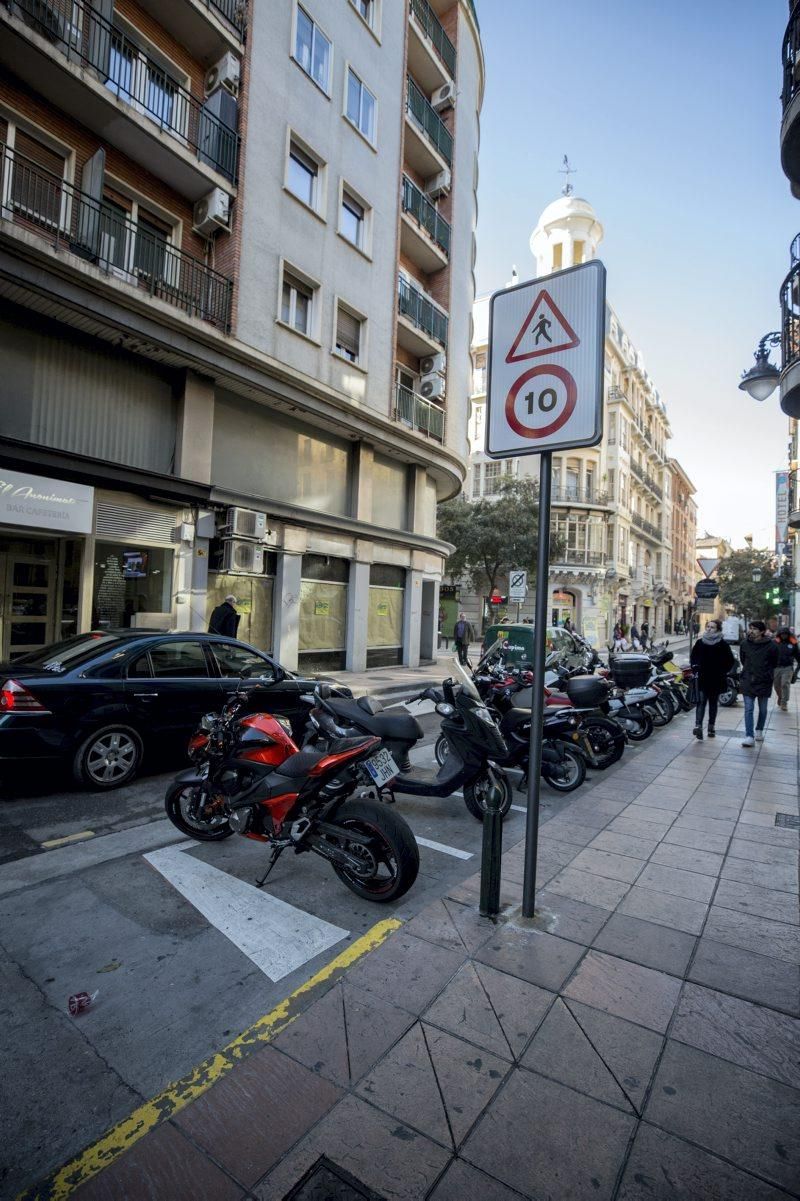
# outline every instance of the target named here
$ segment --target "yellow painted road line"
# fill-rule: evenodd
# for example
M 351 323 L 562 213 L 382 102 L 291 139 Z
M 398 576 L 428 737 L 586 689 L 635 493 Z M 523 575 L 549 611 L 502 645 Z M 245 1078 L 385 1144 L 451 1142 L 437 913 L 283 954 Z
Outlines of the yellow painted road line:
M 43 849 L 49 850 L 76 842 L 86 840 L 95 837 L 94 831 L 86 830 L 62 837 L 45 841 L 40 844 Z
M 18 1201 L 61 1201 L 116 1160 L 149 1132 L 178 1113 L 201 1096 L 251 1053 L 274 1038 L 303 1012 L 297 1005 L 298 1000 L 381 945 L 391 933 L 403 924 L 398 918 L 380 921 L 234 1040 L 141 1106 L 41 1183 L 19 1194 Z

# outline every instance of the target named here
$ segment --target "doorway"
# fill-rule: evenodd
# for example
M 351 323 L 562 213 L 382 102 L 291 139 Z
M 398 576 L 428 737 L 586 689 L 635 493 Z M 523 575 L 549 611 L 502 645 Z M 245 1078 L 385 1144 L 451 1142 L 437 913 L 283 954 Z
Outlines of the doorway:
M 0 554 L 0 584 L 2 588 L 0 622 L 2 629 L 0 636 L 0 654 L 3 661 L 9 662 L 29 652 L 39 650 L 54 640 L 56 580 L 57 561 L 55 555 L 45 558 L 16 552 L 11 549 Z

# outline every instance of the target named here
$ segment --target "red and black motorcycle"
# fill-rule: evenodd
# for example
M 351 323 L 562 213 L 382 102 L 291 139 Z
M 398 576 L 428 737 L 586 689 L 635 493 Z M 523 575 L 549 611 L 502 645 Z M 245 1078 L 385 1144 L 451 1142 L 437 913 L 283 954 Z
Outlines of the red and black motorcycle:
M 263 712 L 249 712 L 248 692 L 239 689 L 219 714 L 207 714 L 190 740 L 189 755 L 195 766 L 179 774 L 166 792 L 165 805 L 168 818 L 183 833 L 199 841 L 220 841 L 236 833 L 268 845 L 272 852 L 266 872 L 256 883 L 261 887 L 283 851 L 291 847 L 297 853 L 312 851 L 327 860 L 343 883 L 360 897 L 377 902 L 390 902 L 404 895 L 415 881 L 419 867 L 419 851 L 412 830 L 399 814 L 368 798 L 353 797 L 367 776 L 362 766 L 381 745 L 378 737 L 345 737 L 320 750 L 311 747 L 300 751 L 293 740 L 288 720 Z

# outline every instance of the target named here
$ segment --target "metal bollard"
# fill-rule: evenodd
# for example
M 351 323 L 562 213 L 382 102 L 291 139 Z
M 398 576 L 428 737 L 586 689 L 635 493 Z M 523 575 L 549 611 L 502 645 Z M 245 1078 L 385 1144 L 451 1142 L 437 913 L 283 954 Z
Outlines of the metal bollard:
M 494 917 L 500 910 L 500 895 L 503 816 L 500 809 L 502 798 L 502 789 L 493 782 L 487 793 L 486 810 L 483 821 L 483 830 L 480 899 L 480 915 Z

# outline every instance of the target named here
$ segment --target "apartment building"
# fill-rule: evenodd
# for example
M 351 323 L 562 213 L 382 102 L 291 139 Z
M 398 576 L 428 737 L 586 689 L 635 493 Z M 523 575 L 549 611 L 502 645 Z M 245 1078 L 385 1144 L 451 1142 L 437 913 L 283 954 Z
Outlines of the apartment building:
M 695 606 L 694 584 L 700 577 L 696 562 L 697 506 L 694 496 L 696 492 L 695 487 L 678 460 L 670 458 L 668 463 L 672 480 L 672 566 L 671 593 L 674 605 L 674 621 L 680 621 L 686 629 Z
M 638 352 L 610 303 L 606 311 L 603 440 L 597 447 L 553 454 L 551 530 L 559 537 L 560 554 L 550 571 L 550 614 L 552 622 L 572 621 L 593 639 L 607 640 L 616 621 L 647 623 L 660 633 L 672 629 L 678 607 L 671 591 L 672 489 L 666 449 L 671 432 L 665 406 Z M 589 202 L 574 195 L 568 184 L 562 196 L 545 208 L 529 240 L 537 277 L 595 258 L 604 230 Z M 504 479 L 525 476 L 538 477 L 538 457 L 491 461 L 484 452 L 489 296 L 479 298 L 474 307 L 473 380 L 469 434 L 471 467 L 466 492 L 473 498 L 495 495 Z M 459 598 L 477 622 L 491 616 L 488 598 L 464 595 Z M 533 596 L 521 612 L 533 612 Z
M 5 370 L 0 381 L 0 594 L 4 659 L 76 631 L 123 625 L 200 630 L 217 599 L 231 591 L 241 599 L 241 636 L 273 651 L 288 667 L 364 667 L 431 657 L 446 548 L 435 536 L 436 502 L 460 489 L 464 477 L 479 125 L 484 63 L 472 0 L 169 0 L 0 0 L 0 334 Z

